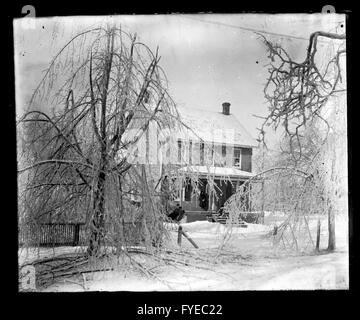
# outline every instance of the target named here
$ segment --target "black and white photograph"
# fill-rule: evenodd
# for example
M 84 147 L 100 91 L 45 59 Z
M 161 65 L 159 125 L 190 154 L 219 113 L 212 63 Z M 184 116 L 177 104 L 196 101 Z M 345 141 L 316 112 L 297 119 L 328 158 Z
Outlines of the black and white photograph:
M 229 13 L 84 15 L 37 17 L 35 7 L 28 5 L 23 8 L 24 17 L 13 19 L 17 176 L 18 292 L 145 292 L 349 290 L 349 228 L 348 145 L 346 15 L 327 5 L 316 13 Z M 137 313 L 169 316 L 171 309 L 145 306 Z M 221 314 L 221 305 L 214 305 L 212 312 Z

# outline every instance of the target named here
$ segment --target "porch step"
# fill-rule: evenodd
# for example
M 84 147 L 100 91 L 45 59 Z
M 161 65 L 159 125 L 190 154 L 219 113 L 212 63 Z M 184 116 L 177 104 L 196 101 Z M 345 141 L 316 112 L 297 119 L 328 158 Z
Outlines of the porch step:
M 246 225 L 244 221 L 240 221 L 238 222 L 232 223 L 232 225 L 235 225 L 243 228 L 247 228 L 247 223 Z M 227 222 L 227 218 L 218 218 L 216 222 L 218 222 L 222 224 L 226 224 Z
M 226 224 L 229 218 L 226 216 L 220 216 L 220 218 L 218 214 L 214 214 L 210 216 L 208 216 L 208 221 L 213 222 L 217 222 L 222 224 Z M 240 218 L 236 221 L 234 221 L 233 220 L 232 225 L 241 227 L 246 228 L 247 228 L 247 224 Z
M 182 206 L 183 209 L 187 211 L 192 211 L 207 212 L 201 208 L 200 207 L 185 203 L 183 203 Z

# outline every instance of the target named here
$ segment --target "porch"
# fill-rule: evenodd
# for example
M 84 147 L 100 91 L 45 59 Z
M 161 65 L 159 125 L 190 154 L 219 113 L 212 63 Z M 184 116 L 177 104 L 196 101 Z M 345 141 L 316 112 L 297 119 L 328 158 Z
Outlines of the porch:
M 249 172 L 243 171 L 236 168 L 226 167 L 202 166 L 188 166 L 180 169 L 181 172 L 187 173 L 192 172 L 196 177 L 196 181 L 186 180 L 180 194 L 180 204 L 186 212 L 187 222 L 206 220 L 213 214 L 217 212 L 224 204 L 229 197 L 234 194 L 238 187 L 242 185 L 247 180 L 255 174 Z M 194 183 L 198 187 L 194 188 Z

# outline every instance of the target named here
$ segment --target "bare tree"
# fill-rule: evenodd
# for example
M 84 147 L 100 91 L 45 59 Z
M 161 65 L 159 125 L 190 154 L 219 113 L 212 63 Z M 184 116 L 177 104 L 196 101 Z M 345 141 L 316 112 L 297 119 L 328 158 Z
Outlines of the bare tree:
M 295 62 L 289 54 L 281 45 L 271 42 L 262 35 L 260 37 L 265 45 L 271 61 L 268 70 L 269 76 L 264 88 L 264 95 L 269 104 L 269 111 L 260 129 L 260 141 L 265 142 L 265 126 L 274 126 L 276 130 L 279 125 L 283 125 L 288 145 L 286 152 L 292 157 L 294 166 L 298 166 L 300 160 L 306 164 L 306 172 L 313 175 L 321 175 L 320 170 L 323 146 L 327 140 L 327 132 L 322 141 L 311 140 L 309 136 L 309 128 L 317 126 L 320 119 L 329 129 L 329 125 L 323 113 L 324 107 L 328 102 L 346 90 L 343 84 L 343 73 L 340 58 L 346 54 L 345 44 L 346 34 L 340 34 L 318 31 L 311 34 L 304 62 Z M 335 216 L 331 197 L 325 200 L 328 205 L 329 237 L 328 250 L 335 250 Z M 336 48 L 332 56 L 324 60 L 319 54 L 318 46 L 321 38 L 331 42 Z M 330 184 L 324 177 L 316 180 L 320 184 Z M 329 195 L 326 191 L 320 194 Z M 318 201 L 324 197 L 317 197 Z M 322 174 L 327 174 L 325 169 Z
M 159 216 L 150 218 L 149 209 L 154 214 L 159 211 L 151 198 L 151 188 L 143 184 L 147 179 L 145 165 L 136 165 L 129 159 L 136 144 L 146 131 L 151 123 L 155 123 L 160 128 L 174 128 L 179 124 L 177 111 L 174 103 L 168 93 L 166 76 L 159 65 L 160 57 L 157 49 L 155 54 L 144 44 L 138 41 L 136 35 L 132 35 L 117 27 L 99 27 L 76 34 L 55 56 L 31 99 L 28 109 L 18 122 L 19 141 L 22 141 L 18 172 L 25 185 L 19 194 L 20 218 L 27 222 L 53 221 L 85 219 L 90 226 L 90 232 L 88 252 L 91 256 L 97 255 L 106 234 L 106 223 L 113 222 L 114 217 L 119 219 L 132 214 L 142 215 L 147 222 L 153 224 L 159 220 Z M 143 201 L 139 210 L 132 206 L 128 196 L 134 192 L 148 197 L 148 201 Z M 150 233 L 150 244 L 155 235 Z
M 301 130 L 310 122 L 317 118 L 323 119 L 321 111 L 330 98 L 341 92 L 346 90 L 340 86 L 343 79 L 340 63 L 340 57 L 346 53 L 344 47 L 345 34 L 342 35 L 318 31 L 311 34 L 305 60 L 301 63 L 293 61 L 291 57 L 283 47 L 267 40 L 264 36 L 260 35 L 269 55 L 270 62 L 268 70 L 269 76 L 264 88 L 264 94 L 266 99 L 269 103 L 269 113 L 264 122 L 260 131 L 261 140 L 264 141 L 265 126 L 274 125 L 276 129 L 280 124 L 284 126 L 285 132 L 290 140 L 290 149 L 296 140 L 298 141 L 301 135 Z M 325 65 L 320 68 L 317 54 L 318 50 L 318 42 L 321 37 L 341 41 L 334 56 L 329 59 Z

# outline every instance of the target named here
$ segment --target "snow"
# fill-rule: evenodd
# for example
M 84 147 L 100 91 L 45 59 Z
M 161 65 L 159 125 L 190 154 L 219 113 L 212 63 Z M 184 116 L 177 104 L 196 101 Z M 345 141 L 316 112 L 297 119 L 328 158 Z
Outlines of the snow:
M 194 141 L 201 139 L 206 142 L 223 143 L 227 143 L 239 145 L 256 147 L 258 144 L 245 128 L 233 114 L 225 115 L 220 112 L 215 112 L 204 109 L 202 109 L 179 107 L 178 110 L 180 112 L 182 120 L 191 130 L 186 129 L 174 134 L 179 138 L 182 138 L 186 140 L 192 139 Z
M 201 175 L 213 175 L 223 177 L 232 177 L 249 178 L 255 176 L 255 174 L 253 173 L 247 172 L 236 168 L 226 167 L 204 166 L 189 166 L 179 169 L 180 172 L 195 172 Z
M 22 265 L 26 263 L 30 263 L 35 260 L 42 258 L 43 259 L 52 257 L 56 255 L 67 254 L 73 254 L 81 252 L 86 249 L 79 247 L 63 247 L 47 248 L 43 248 L 32 247 L 28 248 L 23 248 L 19 249 L 18 256 L 18 261 L 19 265 Z
M 251 224 L 245 223 L 246 227 L 236 226 L 237 225 L 232 226 L 224 225 L 225 224 L 214 223 L 206 221 L 196 221 L 194 222 L 181 224 L 183 228 L 183 230 L 196 235 L 201 234 L 205 234 L 209 236 L 216 235 L 223 235 L 229 232 L 233 234 L 241 234 L 261 232 L 266 232 L 271 230 L 271 227 L 269 226 L 258 224 Z
M 69 279 L 42 290 L 47 291 L 174 291 L 214 290 L 218 291 L 227 290 L 231 291 L 254 290 L 291 290 L 348 289 L 349 284 L 348 237 L 348 221 L 346 216 L 339 216 L 336 220 L 336 233 L 337 247 L 334 253 L 321 252 L 317 254 L 310 252 L 303 253 L 289 252 L 273 246 L 271 237 L 267 236 L 275 223 L 279 223 L 281 214 L 272 215 L 268 214 L 265 219 L 266 225 L 254 224 L 247 224 L 246 228 L 236 226 L 232 227 L 206 221 L 197 221 L 189 223 L 182 223 L 183 230 L 195 241 L 200 249 L 195 249 L 187 239 L 183 237 L 180 250 L 177 244 L 177 232 L 178 224 L 167 224 L 170 233 L 169 248 L 184 254 L 189 253 L 194 257 L 202 258 L 198 265 L 177 265 L 176 267 L 149 260 L 149 257 L 141 254 L 134 255 L 137 261 L 148 266 L 156 274 L 156 278 L 149 278 L 136 270 L 121 265 L 114 271 L 88 274 L 82 279 Z M 322 221 L 321 244 L 320 249 L 325 249 L 327 245 L 327 230 L 326 217 L 321 217 Z M 313 235 L 315 235 L 318 216 L 308 220 Z M 81 250 L 81 248 L 56 248 L 59 253 Z M 40 249 L 42 256 L 54 254 L 54 249 Z M 24 251 L 20 256 L 24 262 Z M 220 251 L 219 245 L 224 245 Z
M 230 229 L 232 233 L 243 233 L 264 232 L 268 231 L 272 228 L 270 226 L 258 224 L 253 224 L 245 223 L 246 227 L 242 227 L 234 225 L 235 226 L 229 226 L 225 224 L 216 223 L 205 221 L 195 221 L 188 223 L 181 223 L 183 230 L 187 232 L 198 233 L 205 233 L 209 235 L 214 234 L 223 234 L 230 231 Z M 173 230 L 177 230 L 179 224 L 168 224 L 168 226 L 171 226 Z

